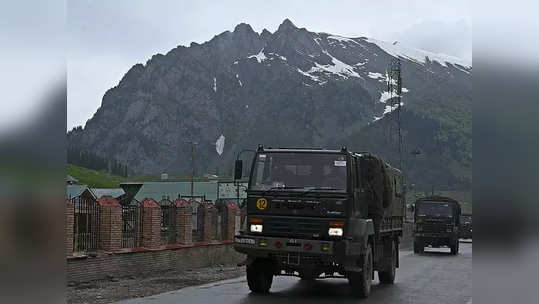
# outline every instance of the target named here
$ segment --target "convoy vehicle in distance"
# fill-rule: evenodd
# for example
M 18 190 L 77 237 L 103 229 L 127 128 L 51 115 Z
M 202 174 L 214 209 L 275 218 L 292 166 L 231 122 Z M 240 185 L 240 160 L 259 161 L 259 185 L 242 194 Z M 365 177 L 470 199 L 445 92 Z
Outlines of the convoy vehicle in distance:
M 347 278 L 354 294 L 361 297 L 367 297 L 371 289 L 372 279 L 376 270 L 382 284 L 393 284 L 399 262 L 398 248 L 402 232 L 405 207 L 403 179 L 402 173 L 371 153 L 352 153 L 344 147 L 338 150 L 282 148 L 276 149 L 259 147 L 253 159 L 247 193 L 247 217 L 245 225 L 235 238 L 235 250 L 247 255 L 246 266 L 247 279 L 250 291 L 264 293 L 270 290 L 274 275 L 295 276 L 308 280 L 319 278 Z M 242 160 L 236 162 L 235 179 L 240 179 L 242 174 Z
M 473 231 L 472 218 L 472 214 L 462 214 L 460 218 L 460 220 L 459 237 L 463 239 L 472 239 Z
M 446 246 L 450 248 L 452 254 L 458 254 L 459 248 L 459 228 L 461 212 L 460 204 L 455 200 L 447 197 L 439 196 L 430 196 L 418 199 L 415 203 L 414 214 L 414 253 L 423 253 L 425 247 L 430 246 L 436 248 Z

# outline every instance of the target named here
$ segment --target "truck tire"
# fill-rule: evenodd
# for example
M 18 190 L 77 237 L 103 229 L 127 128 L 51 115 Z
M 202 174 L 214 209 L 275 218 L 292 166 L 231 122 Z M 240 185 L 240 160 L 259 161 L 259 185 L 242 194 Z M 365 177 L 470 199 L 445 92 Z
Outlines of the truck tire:
M 349 272 L 348 275 L 349 284 L 352 289 L 352 293 L 357 296 L 361 298 L 367 298 L 370 294 L 372 282 L 373 262 L 372 249 L 370 244 L 368 244 L 366 251 L 362 259 L 362 272 Z
M 414 249 L 414 253 L 419 254 L 424 252 L 424 245 L 422 241 L 417 239 L 414 239 L 414 243 L 413 245 Z
M 459 253 L 459 241 L 458 238 L 450 248 L 451 250 L 451 254 L 456 255 Z
M 395 279 L 396 273 L 396 266 L 397 254 L 395 243 L 394 241 L 391 241 L 391 246 L 390 253 L 391 255 L 388 262 L 389 267 L 390 268 L 385 271 L 378 271 L 378 275 L 380 283 L 385 284 L 393 284 Z
M 250 290 L 255 293 L 268 293 L 271 287 L 273 278 L 273 274 L 271 261 L 264 259 L 258 259 L 246 267 L 246 271 L 248 284 Z

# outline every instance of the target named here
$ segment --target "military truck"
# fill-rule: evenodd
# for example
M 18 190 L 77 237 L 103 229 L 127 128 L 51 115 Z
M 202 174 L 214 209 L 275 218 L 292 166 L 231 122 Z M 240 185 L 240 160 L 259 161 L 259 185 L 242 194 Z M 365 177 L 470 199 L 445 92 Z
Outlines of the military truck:
M 473 214 L 462 214 L 460 218 L 460 220 L 459 237 L 465 239 L 472 239 L 473 234 L 472 215 Z
M 426 246 L 430 246 L 436 248 L 446 246 L 450 248 L 452 254 L 458 254 L 459 250 L 459 229 L 461 210 L 460 204 L 455 200 L 448 197 L 438 196 L 430 196 L 418 199 L 415 203 L 414 212 L 414 253 L 423 253 Z
M 399 263 L 399 242 L 402 235 L 405 198 L 402 173 L 371 153 L 352 153 L 344 147 L 339 150 L 282 148 L 274 149 L 260 146 L 254 155 L 247 192 L 247 208 L 245 225 L 235 238 L 235 250 L 246 255 L 246 270 L 248 285 L 252 292 L 265 293 L 270 290 L 274 276 L 296 276 L 306 280 L 321 278 L 347 278 L 354 294 L 360 297 L 369 297 L 375 270 L 382 284 L 393 284 Z M 236 180 L 242 177 L 242 161 L 236 161 Z

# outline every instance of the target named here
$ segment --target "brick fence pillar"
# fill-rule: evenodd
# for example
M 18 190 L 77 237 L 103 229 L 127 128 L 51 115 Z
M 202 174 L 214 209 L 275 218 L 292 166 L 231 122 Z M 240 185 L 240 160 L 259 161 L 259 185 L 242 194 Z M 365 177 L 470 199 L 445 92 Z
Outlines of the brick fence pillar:
M 191 205 L 186 200 L 179 199 L 174 202 L 174 207 L 175 205 L 177 211 L 176 214 L 176 219 L 177 241 L 178 243 L 187 245 L 192 244 L 193 229 L 192 224 L 192 209 Z
M 67 199 L 66 200 L 66 240 L 65 238 L 66 254 L 68 255 L 72 255 L 73 253 L 73 249 L 74 227 L 74 206 L 71 200 Z
M 161 210 L 159 204 L 154 200 L 150 198 L 146 198 L 141 202 L 142 220 L 142 232 L 141 247 L 148 248 L 156 248 L 160 247 L 160 241 L 161 214 Z
M 224 230 L 223 223 L 224 219 L 222 218 L 226 215 L 224 215 L 224 208 L 218 208 L 214 205 L 212 217 L 213 217 L 213 227 L 214 235 L 212 235 L 214 241 L 215 240 L 224 240 L 223 236 Z
M 235 203 L 230 202 L 225 204 L 224 212 L 226 213 L 225 218 L 225 231 L 224 236 L 225 234 L 225 240 L 233 240 L 237 230 L 236 225 L 237 227 L 237 220 L 236 222 L 237 214 L 237 207 Z
M 199 208 L 199 212 L 202 212 L 202 221 L 203 219 L 202 228 L 202 241 L 205 242 L 209 242 L 213 240 L 214 239 L 213 224 L 213 217 L 215 208 L 209 203 L 205 202 L 200 204 Z
M 100 238 L 99 236 L 100 244 L 99 248 L 106 251 L 114 251 L 121 248 L 122 228 L 122 208 L 118 201 L 110 196 L 104 196 L 98 200 L 100 208 L 100 217 L 99 226 Z

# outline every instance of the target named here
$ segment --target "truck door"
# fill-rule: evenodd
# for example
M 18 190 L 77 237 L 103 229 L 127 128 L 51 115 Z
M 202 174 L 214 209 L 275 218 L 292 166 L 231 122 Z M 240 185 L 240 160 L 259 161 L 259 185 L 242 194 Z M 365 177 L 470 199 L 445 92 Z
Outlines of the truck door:
M 352 166 L 353 175 L 354 177 L 352 181 L 353 183 L 352 187 L 353 191 L 353 195 L 354 215 L 355 217 L 359 217 L 364 214 L 364 210 L 360 209 L 362 208 L 361 199 L 362 201 L 361 184 L 361 177 L 360 173 L 359 161 L 356 160 L 356 158 L 351 158 L 353 159 Z

